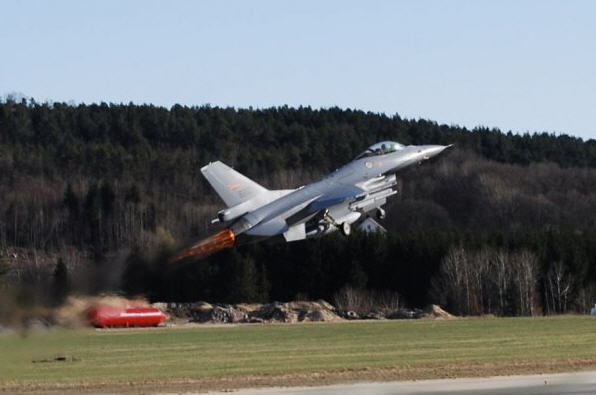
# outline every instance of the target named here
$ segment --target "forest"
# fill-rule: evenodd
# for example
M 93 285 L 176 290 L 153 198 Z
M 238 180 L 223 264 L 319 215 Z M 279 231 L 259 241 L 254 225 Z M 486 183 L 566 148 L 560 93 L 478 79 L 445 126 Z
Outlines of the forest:
M 9 97 L 0 100 L 0 298 L 12 298 L 26 304 L 58 304 L 70 293 L 117 292 L 161 301 L 260 302 L 296 299 L 330 299 L 343 287 L 399 294 L 404 304 L 415 307 L 436 303 L 457 314 L 532 315 L 587 311 L 596 301 L 596 141 L 549 133 L 520 134 L 481 127 L 470 130 L 460 126 L 341 108 L 282 107 L 259 109 L 175 106 L 167 108 L 150 105 L 101 103 L 97 104 L 37 103 L 32 99 L 15 100 Z M 250 244 L 216 254 L 201 261 L 170 265 L 167 258 L 181 247 L 220 229 L 209 222 L 223 206 L 198 170 L 210 161 L 220 160 L 268 188 L 296 188 L 352 160 L 371 143 L 392 139 L 404 144 L 455 144 L 455 149 L 445 155 L 399 173 L 398 195 L 387 203 L 386 234 L 353 233 L 348 239 L 339 234 L 301 242 Z

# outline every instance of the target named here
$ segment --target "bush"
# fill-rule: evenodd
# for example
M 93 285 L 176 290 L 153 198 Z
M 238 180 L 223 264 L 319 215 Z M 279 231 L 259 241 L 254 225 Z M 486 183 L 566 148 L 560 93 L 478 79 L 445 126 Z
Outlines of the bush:
M 374 311 L 379 311 L 385 313 L 396 311 L 400 308 L 400 296 L 395 292 L 386 291 L 382 292 L 377 292 L 359 288 L 355 288 L 348 285 L 340 289 L 333 297 L 334 304 L 339 311 L 353 311 L 361 315 Z

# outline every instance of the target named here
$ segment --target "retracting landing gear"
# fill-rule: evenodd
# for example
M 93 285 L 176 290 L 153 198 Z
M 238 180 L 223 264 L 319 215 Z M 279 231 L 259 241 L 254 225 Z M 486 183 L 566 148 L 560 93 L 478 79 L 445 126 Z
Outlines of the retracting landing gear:
M 351 233 L 351 225 L 347 222 L 339 223 L 330 215 L 326 209 L 323 215 L 323 220 L 328 223 L 331 224 L 339 229 L 344 236 L 349 236 Z
M 377 219 L 381 220 L 385 219 L 386 215 L 386 214 L 385 210 L 379 207 L 376 211 L 376 215 Z
M 341 224 L 340 230 L 343 235 L 347 237 L 348 236 L 351 234 L 351 226 L 349 223 L 345 222 Z

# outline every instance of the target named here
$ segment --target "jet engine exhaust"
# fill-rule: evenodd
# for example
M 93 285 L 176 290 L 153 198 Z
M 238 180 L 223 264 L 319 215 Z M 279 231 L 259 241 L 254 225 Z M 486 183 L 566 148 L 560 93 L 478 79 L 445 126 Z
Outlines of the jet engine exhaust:
M 220 232 L 199 241 L 189 248 L 179 253 L 170 260 L 170 263 L 176 262 L 191 257 L 198 258 L 206 256 L 226 248 L 231 248 L 235 242 L 235 235 L 233 231 L 229 229 L 225 229 Z

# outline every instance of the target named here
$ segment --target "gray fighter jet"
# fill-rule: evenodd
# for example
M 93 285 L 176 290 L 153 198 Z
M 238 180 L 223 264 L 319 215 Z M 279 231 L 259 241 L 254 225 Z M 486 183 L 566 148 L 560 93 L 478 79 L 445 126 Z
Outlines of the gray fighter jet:
M 437 155 L 450 146 L 438 145 L 406 146 L 392 141 L 384 141 L 371 146 L 352 161 L 319 180 L 296 189 L 282 190 L 269 190 L 220 162 L 212 162 L 200 170 L 224 202 L 227 207 L 217 213 L 217 218 L 211 221 L 224 223 L 225 230 L 198 242 L 172 259 L 176 261 L 190 257 L 204 256 L 224 248 L 232 247 L 239 239 L 283 237 L 287 242 L 321 236 L 338 230 L 345 235 L 349 236 L 353 224 L 368 218 L 370 227 L 370 214 L 374 213 L 379 220 L 385 217 L 383 206 L 388 198 L 398 193 L 393 188 L 396 184 L 395 172 L 413 164 L 420 163 Z

